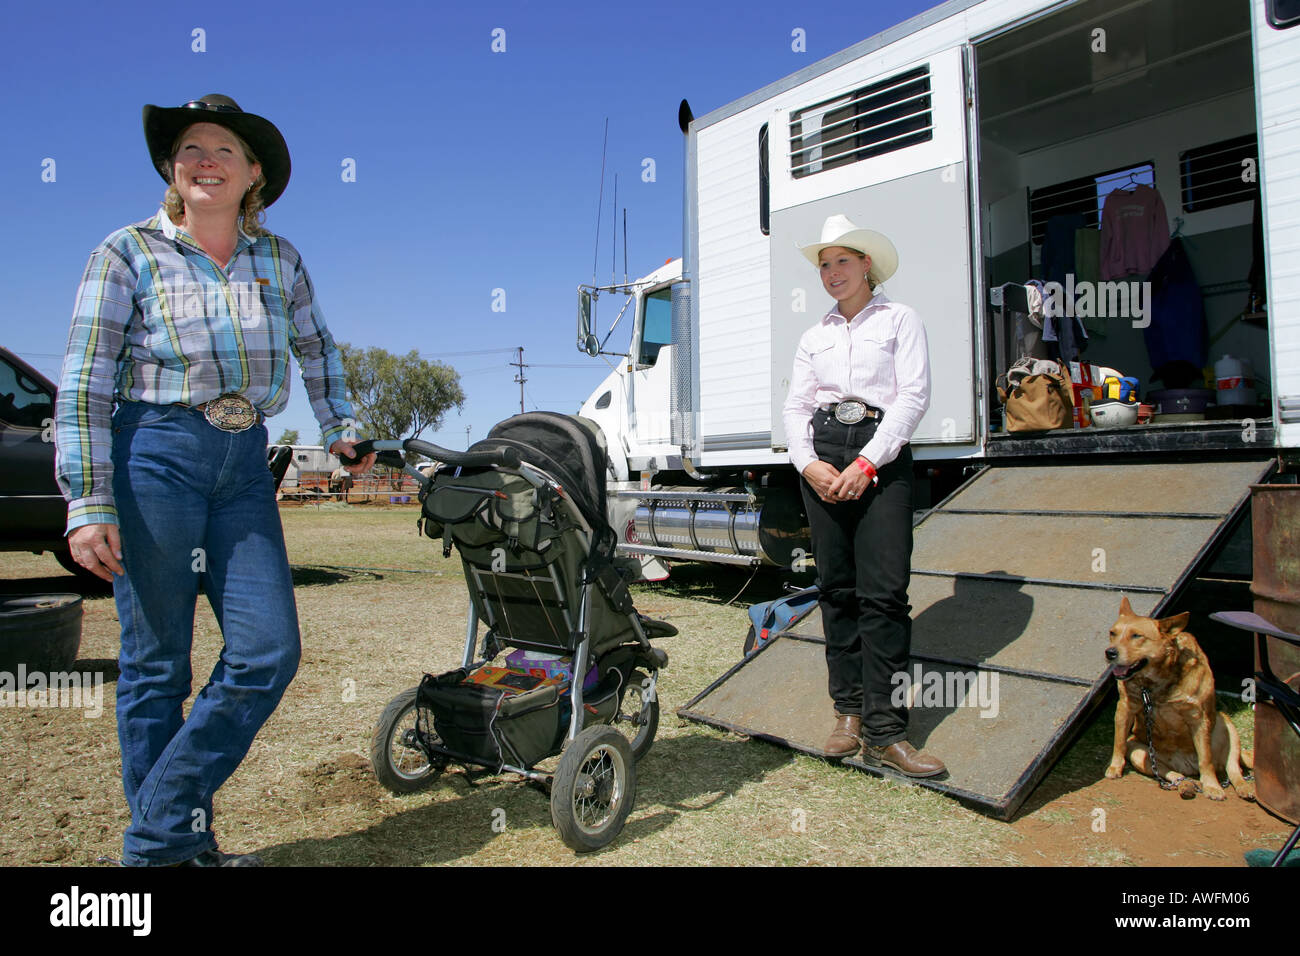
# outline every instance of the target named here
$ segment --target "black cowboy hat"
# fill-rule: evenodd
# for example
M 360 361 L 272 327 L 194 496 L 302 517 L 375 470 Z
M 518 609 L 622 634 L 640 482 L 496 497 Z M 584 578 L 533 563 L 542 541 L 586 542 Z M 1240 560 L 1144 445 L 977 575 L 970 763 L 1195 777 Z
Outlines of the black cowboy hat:
M 264 206 L 268 207 L 282 194 L 290 177 L 291 163 L 287 144 L 278 129 L 263 117 L 244 112 L 232 98 L 220 94 L 210 94 L 174 108 L 146 105 L 143 109 L 143 124 L 147 143 L 154 166 L 166 182 L 171 183 L 171 148 L 180 133 L 193 123 L 208 122 L 228 128 L 239 136 L 249 145 L 261 166 L 266 183 L 261 192 Z

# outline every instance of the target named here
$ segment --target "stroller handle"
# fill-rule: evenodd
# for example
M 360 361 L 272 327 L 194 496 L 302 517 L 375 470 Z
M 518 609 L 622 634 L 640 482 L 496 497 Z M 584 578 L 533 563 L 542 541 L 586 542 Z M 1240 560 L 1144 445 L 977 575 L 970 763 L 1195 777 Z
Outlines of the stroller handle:
M 510 468 L 519 468 L 520 460 L 517 450 L 510 448 L 502 448 L 491 451 L 475 452 L 456 452 L 422 440 L 412 438 L 403 440 L 365 440 L 355 444 L 356 457 L 340 455 L 340 460 L 346 465 L 354 464 L 372 451 L 378 452 L 378 462 L 400 468 L 405 464 L 399 452 L 408 451 L 453 466 L 476 467 L 504 466 Z

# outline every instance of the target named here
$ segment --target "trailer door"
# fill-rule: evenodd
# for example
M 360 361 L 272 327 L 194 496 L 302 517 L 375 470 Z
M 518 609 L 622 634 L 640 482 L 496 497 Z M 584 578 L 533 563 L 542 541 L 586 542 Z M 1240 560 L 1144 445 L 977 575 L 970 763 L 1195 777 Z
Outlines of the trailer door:
M 1279 13 L 1281 5 L 1268 0 L 1255 0 L 1252 24 L 1256 78 L 1259 154 L 1266 264 L 1268 325 L 1270 330 L 1274 393 L 1273 411 L 1279 446 L 1287 448 L 1300 447 L 1300 22 L 1281 29 L 1269 21 L 1287 22 Z
M 788 92 L 770 121 L 769 145 L 772 325 L 772 446 L 786 447 L 781 410 L 787 394 L 798 337 L 833 305 L 814 270 L 795 246 L 817 241 L 824 219 L 842 213 L 859 226 L 883 232 L 897 246 L 900 262 L 898 272 L 882 286 L 890 298 L 916 308 L 927 329 L 932 380 L 931 403 L 912 443 L 971 443 L 976 437 L 975 363 L 971 292 L 971 254 L 967 156 L 967 75 L 964 48 L 957 47 L 908 65 L 881 71 L 878 57 L 862 57 Z

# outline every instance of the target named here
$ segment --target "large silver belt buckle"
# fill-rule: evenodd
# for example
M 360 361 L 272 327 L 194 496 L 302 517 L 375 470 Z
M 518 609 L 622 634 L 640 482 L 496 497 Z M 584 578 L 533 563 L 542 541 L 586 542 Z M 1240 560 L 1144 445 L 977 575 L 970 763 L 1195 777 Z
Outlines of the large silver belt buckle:
M 867 406 L 864 402 L 853 400 L 837 403 L 833 414 L 837 421 L 843 424 L 855 424 L 866 418 Z
M 237 433 L 247 430 L 257 422 L 258 414 L 252 403 L 242 396 L 235 394 L 226 394 L 207 402 L 203 410 L 206 420 L 215 427 L 225 431 Z

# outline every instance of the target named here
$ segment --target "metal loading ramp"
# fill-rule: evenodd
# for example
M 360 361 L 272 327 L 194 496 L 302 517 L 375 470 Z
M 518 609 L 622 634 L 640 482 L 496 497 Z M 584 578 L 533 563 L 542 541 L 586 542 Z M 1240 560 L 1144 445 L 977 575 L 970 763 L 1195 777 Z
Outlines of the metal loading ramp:
M 1193 463 L 993 466 L 983 470 L 916 524 L 910 589 L 913 623 L 909 740 L 941 756 L 949 770 L 943 777 L 911 780 L 851 758 L 843 762 L 862 770 L 931 787 L 998 818 L 1009 819 L 1050 768 L 1109 686 L 1103 652 L 1123 594 L 1138 613 L 1160 615 L 1193 578 L 1249 503 L 1250 484 L 1260 482 L 1272 468 L 1268 460 Z M 828 693 L 820 611 L 815 607 L 677 711 L 680 716 L 820 756 L 835 715 Z

